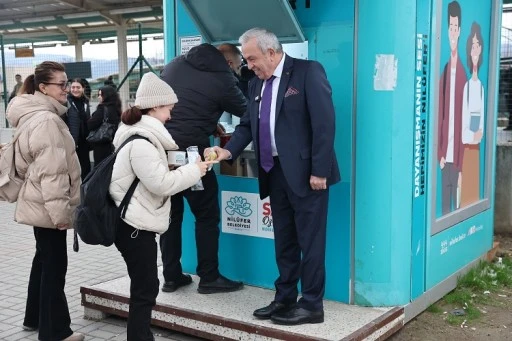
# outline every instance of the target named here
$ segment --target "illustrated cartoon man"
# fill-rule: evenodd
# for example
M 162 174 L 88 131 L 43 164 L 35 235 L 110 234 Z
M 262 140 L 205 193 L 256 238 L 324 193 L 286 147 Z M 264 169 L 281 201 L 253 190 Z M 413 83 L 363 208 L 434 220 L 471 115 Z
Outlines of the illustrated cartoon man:
M 460 186 L 463 155 L 464 151 L 462 141 L 462 113 L 463 91 L 467 78 L 463 65 L 458 54 L 458 43 L 460 35 L 461 19 L 461 7 L 457 1 L 451 1 L 448 6 L 448 33 L 450 48 L 450 59 L 445 66 L 440 78 L 439 91 L 438 134 L 438 144 L 437 155 L 442 175 L 442 214 L 445 215 L 458 207 L 457 196 L 457 190 Z

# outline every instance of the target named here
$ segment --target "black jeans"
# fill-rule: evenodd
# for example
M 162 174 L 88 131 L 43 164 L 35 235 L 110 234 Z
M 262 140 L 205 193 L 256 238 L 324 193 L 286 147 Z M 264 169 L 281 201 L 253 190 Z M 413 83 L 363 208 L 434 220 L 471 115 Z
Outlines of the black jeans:
M 70 327 L 71 322 L 66 298 L 64 290 L 65 284 L 65 278 L 68 264 L 66 239 L 67 231 L 63 231 L 55 229 L 34 227 L 34 234 L 36 242 L 36 251 L 33 261 L 29 281 L 25 318 L 23 324 L 30 327 L 39 328 L 39 340 L 46 341 L 61 340 L 66 338 L 73 333 Z
M 87 176 L 91 169 L 91 163 L 89 153 L 89 147 L 88 143 L 84 140 L 78 142 L 78 146 L 76 152 L 79 159 L 79 161 L 81 169 L 81 179 L 84 180 L 86 176 Z
M 219 228 L 220 217 L 218 195 L 218 185 L 215 173 L 211 169 L 202 179 L 204 190 L 198 191 L 193 191 L 189 189 L 171 196 L 171 220 L 168 231 L 160 236 L 160 246 L 162 255 L 163 269 L 163 274 L 166 281 L 172 281 L 179 277 L 182 272 L 182 268 L 180 260 L 182 253 L 182 232 L 181 234 L 184 210 L 184 197 L 186 198 L 193 214 L 196 220 L 195 225 L 195 234 L 198 264 L 197 267 L 197 275 L 205 281 L 209 282 L 217 279 L 219 275 L 218 266 L 218 242 L 220 233 Z
M 154 340 L 150 327 L 151 319 L 151 312 L 153 307 L 156 303 L 156 298 L 158 294 L 159 286 L 157 267 L 157 247 L 155 237 L 155 233 L 143 230 L 137 230 L 125 222 L 120 219 L 115 244 L 117 248 L 121 253 L 126 263 L 129 276 L 131 280 L 130 289 L 130 296 L 129 313 L 127 329 L 127 341 L 139 341 Z

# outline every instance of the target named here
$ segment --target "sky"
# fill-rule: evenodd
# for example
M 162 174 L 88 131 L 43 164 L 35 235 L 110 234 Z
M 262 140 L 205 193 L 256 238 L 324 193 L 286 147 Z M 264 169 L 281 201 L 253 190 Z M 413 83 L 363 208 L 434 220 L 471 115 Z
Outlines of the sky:
M 101 59 L 106 60 L 118 58 L 117 42 L 102 44 L 91 44 L 87 42 L 82 45 L 83 60 Z M 143 55 L 147 58 L 159 58 L 163 59 L 164 53 L 164 43 L 163 39 L 154 40 L 152 36 L 148 36 L 147 40 L 143 41 Z M 56 47 L 38 48 L 34 51 L 39 52 L 42 54 L 56 54 L 65 55 L 73 57 L 75 56 L 75 46 L 62 46 L 58 42 Z M 131 41 L 127 43 L 127 51 L 128 57 L 136 58 L 139 54 L 139 47 L 138 42 L 133 42 Z

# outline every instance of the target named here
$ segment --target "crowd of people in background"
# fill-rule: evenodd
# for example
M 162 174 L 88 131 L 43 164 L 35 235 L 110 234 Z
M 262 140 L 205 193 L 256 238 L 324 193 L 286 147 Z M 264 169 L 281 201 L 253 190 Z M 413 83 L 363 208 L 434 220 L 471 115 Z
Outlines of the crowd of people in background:
M 240 37 L 241 50 L 233 44 L 223 44 L 217 48 L 209 44 L 202 44 L 193 48 L 185 55 L 177 57 L 164 67 L 160 77 L 151 72 L 143 76 L 137 90 L 135 104 L 123 112 L 121 100 L 111 76 L 98 91 L 99 103 L 93 112 L 90 105 L 87 81 L 79 78 L 68 80 L 63 65 L 55 62 L 42 62 L 20 87 L 21 76 L 16 75 L 17 84 L 7 110 L 7 118 L 12 126 L 23 131 L 17 142 L 15 168 L 24 177 L 15 212 L 16 222 L 33 226 L 36 248 L 31 270 L 23 330 L 39 330 L 39 340 L 83 341 L 85 335 L 73 332 L 64 289 L 67 266 L 66 233 L 72 226 L 74 211 L 80 200 L 80 183 L 91 170 L 90 150 L 96 166 L 116 151 L 109 192 L 116 205 L 120 205 L 127 192 L 132 191 L 130 202 L 117 227 L 115 245 L 125 261 L 131 282 L 127 336 L 129 341 L 155 340 L 150 330 L 151 314 L 159 289 L 156 235 L 160 234 L 164 279 L 161 291 L 172 292 L 192 283 L 191 275 L 183 272 L 180 261 L 182 249 L 181 231 L 184 212 L 184 198 L 188 201 L 196 220 L 197 273 L 200 279 L 197 290 L 200 295 L 243 290 L 243 282 L 228 279 L 219 272 L 219 233 L 220 214 L 217 179 L 211 165 L 222 160 L 234 160 L 252 140 L 258 160 L 261 199 L 270 196 L 274 219 L 276 258 L 279 271 L 274 301 L 252 313 L 256 317 L 287 325 L 324 322 L 323 299 L 325 287 L 325 247 L 328 188 L 340 179 L 334 148 L 334 110 L 329 82 L 319 62 L 295 59 L 285 54 L 275 34 L 264 29 L 251 29 Z M 216 133 L 218 120 L 224 111 L 242 118 L 226 148 L 210 147 L 210 137 Z M 214 160 L 193 162 L 176 168 L 168 164 L 167 151 L 174 150 L 186 151 L 188 147 L 197 147 L 200 155 L 209 156 L 215 151 Z M 94 144 L 90 137 L 105 125 L 115 127 L 111 139 Z M 290 96 L 297 102 L 294 108 L 275 104 Z M 299 280 L 302 285 L 302 297 L 297 301 Z

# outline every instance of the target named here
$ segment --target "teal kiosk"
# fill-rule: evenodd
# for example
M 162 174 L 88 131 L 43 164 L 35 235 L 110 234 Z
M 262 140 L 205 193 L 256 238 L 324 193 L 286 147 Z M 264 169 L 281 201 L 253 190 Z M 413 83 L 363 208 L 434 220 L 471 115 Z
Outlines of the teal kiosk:
M 198 295 L 193 284 L 172 294 L 161 293 L 153 310 L 153 324 L 214 340 L 342 340 L 385 339 L 455 287 L 457 278 L 479 262 L 493 246 L 497 88 L 502 0 L 406 0 L 386 1 L 364 0 L 163 0 L 166 61 L 201 43 L 236 43 L 243 32 L 252 27 L 264 27 L 276 33 L 288 55 L 320 61 L 332 86 L 336 117 L 335 147 L 343 180 L 331 188 L 327 231 L 325 323 L 283 328 L 251 317 L 252 310 L 273 299 L 273 283 L 278 274 L 274 254 L 272 208 L 268 200 L 259 200 L 253 150 L 249 146 L 234 166 L 216 165 L 221 206 L 220 272 L 248 284 L 244 290 L 228 294 Z M 103 318 L 105 313 L 128 316 L 129 277 L 81 288 L 86 318 Z M 194 274 L 196 263 L 193 215 L 187 210 L 183 227 L 183 269 Z M 221 119 L 231 130 L 237 123 L 227 112 Z M 232 209 L 242 202 L 244 211 Z
M 330 189 L 326 266 L 327 270 L 326 299 L 362 306 L 405 306 L 411 318 L 453 288 L 456 278 L 486 254 L 493 244 L 494 175 L 497 88 L 499 61 L 501 1 L 460 0 L 456 1 L 440 0 L 423 1 L 321 0 L 227 0 L 215 1 L 193 0 L 166 0 L 164 4 L 166 61 L 202 42 L 217 44 L 228 42 L 236 43 L 241 33 L 252 27 L 265 27 L 276 33 L 290 55 L 319 61 L 324 66 L 331 84 L 336 112 L 336 149 L 343 181 Z M 274 255 L 271 206 L 257 197 L 257 179 L 253 177 L 224 175 L 222 169 L 217 168 L 221 203 L 220 269 L 225 275 L 255 286 L 271 288 L 277 275 Z M 193 215 L 187 212 L 183 228 L 183 270 L 194 273 L 196 264 Z M 243 200 L 251 212 L 242 215 L 229 209 L 231 200 Z M 241 174 L 250 174 L 251 160 L 249 150 L 247 159 L 238 166 L 246 169 Z

